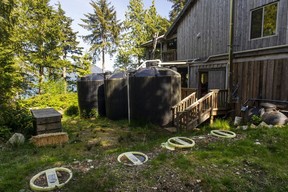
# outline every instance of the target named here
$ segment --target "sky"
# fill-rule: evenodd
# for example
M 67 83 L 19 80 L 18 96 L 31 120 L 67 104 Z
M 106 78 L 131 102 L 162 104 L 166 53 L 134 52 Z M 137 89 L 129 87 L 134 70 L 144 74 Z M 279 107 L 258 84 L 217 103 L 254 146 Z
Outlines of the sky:
M 92 8 L 90 4 L 91 0 L 50 0 L 50 4 L 53 5 L 57 4 L 59 2 L 61 5 L 67 16 L 73 19 L 72 27 L 75 32 L 78 31 L 78 36 L 82 36 L 87 34 L 90 33 L 86 31 L 81 27 L 77 24 L 82 23 L 81 19 L 85 18 L 83 14 L 92 13 Z M 125 12 L 127 11 L 127 7 L 129 4 L 129 0 L 108 0 L 115 8 L 117 15 L 117 19 L 122 20 L 124 20 L 125 16 Z M 162 16 L 167 18 L 168 19 L 169 12 L 171 9 L 172 4 L 166 0 L 155 0 L 155 5 L 158 13 Z M 105 58 L 105 68 L 108 70 L 113 70 L 113 63 L 115 58 L 111 58 L 107 55 Z M 142 0 L 144 5 L 145 9 L 152 5 L 152 0 Z M 86 51 L 87 50 L 89 49 L 89 46 L 83 42 L 81 38 L 78 37 L 78 41 L 80 41 L 80 46 L 84 47 Z M 99 61 L 95 64 L 99 67 L 101 67 L 101 61 Z

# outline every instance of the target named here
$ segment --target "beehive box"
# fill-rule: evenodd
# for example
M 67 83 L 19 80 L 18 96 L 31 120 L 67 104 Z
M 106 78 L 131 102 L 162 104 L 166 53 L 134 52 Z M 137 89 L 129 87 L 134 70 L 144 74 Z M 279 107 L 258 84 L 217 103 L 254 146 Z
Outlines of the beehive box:
M 34 129 L 36 129 L 37 134 L 52 133 L 57 132 L 61 132 L 62 130 L 61 120 L 62 116 L 59 112 L 52 108 L 45 108 L 47 109 L 43 109 L 31 110 L 31 111 L 33 118 L 33 123 Z

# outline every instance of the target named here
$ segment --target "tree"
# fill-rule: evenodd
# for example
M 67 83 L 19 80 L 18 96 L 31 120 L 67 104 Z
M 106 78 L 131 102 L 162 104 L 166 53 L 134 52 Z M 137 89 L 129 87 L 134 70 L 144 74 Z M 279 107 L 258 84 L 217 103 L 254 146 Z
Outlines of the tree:
M 38 93 L 41 94 L 41 88 L 42 84 L 45 80 L 58 78 L 61 73 L 62 64 L 60 57 L 62 54 L 62 47 L 60 46 L 61 34 L 62 36 L 61 29 L 62 30 L 57 13 L 53 10 L 52 6 L 48 6 L 49 0 L 36 1 L 26 0 L 18 0 L 17 9 L 17 15 L 19 18 L 18 22 L 14 30 L 13 36 L 15 43 L 15 50 L 20 61 L 22 71 L 27 79 L 34 81 L 34 86 L 38 87 Z
M 151 6 L 148 10 L 144 10 L 142 0 L 130 0 L 129 2 L 128 9 L 125 15 L 125 20 L 123 23 L 124 32 L 121 35 L 121 39 L 122 43 L 118 50 L 119 50 L 116 60 L 116 66 L 120 68 L 124 67 L 127 68 L 130 63 L 135 62 L 139 64 L 141 60 L 145 58 L 145 48 L 141 47 L 144 43 L 153 39 L 153 48 L 152 52 L 153 58 L 156 50 L 157 40 L 160 34 L 164 34 L 170 24 L 167 19 L 160 16 L 157 12 L 155 6 L 155 1 L 153 0 Z
M 128 10 L 125 15 L 125 20 L 123 23 L 124 33 L 122 33 L 121 38 L 122 42 L 120 47 L 119 50 L 119 60 L 125 61 L 134 60 L 138 63 L 144 58 L 144 54 L 145 52 L 144 48 L 139 47 L 149 38 L 147 32 L 146 34 L 144 17 L 145 15 L 145 9 L 143 8 L 143 4 L 142 0 L 129 0 Z M 124 60 L 122 59 L 127 58 Z M 132 59 L 135 58 L 137 59 Z
M 62 75 L 64 82 L 64 93 L 66 93 L 67 89 L 67 72 L 72 72 L 75 67 L 76 66 L 72 64 L 72 61 L 74 61 L 74 64 L 80 64 L 77 61 L 82 53 L 82 48 L 78 46 L 79 44 L 76 37 L 78 32 L 74 32 L 72 29 L 72 21 L 73 21 L 70 17 L 66 17 L 65 15 L 65 11 L 62 9 L 60 4 L 58 4 L 58 8 L 57 12 L 61 26 L 61 40 L 60 40 L 63 53 L 63 61 L 62 59 L 63 64 L 62 71 Z
M 121 25 L 116 16 L 116 12 L 114 6 L 111 6 L 107 0 L 99 0 L 97 1 L 91 1 L 90 5 L 93 7 L 94 12 L 92 13 L 85 14 L 86 19 L 80 19 L 86 24 L 80 24 L 83 28 L 91 32 L 89 35 L 83 36 L 83 40 L 91 45 L 90 51 L 92 54 L 94 61 L 98 59 L 101 54 L 102 60 L 102 70 L 104 73 L 105 67 L 105 54 L 109 54 L 111 57 L 115 53 L 120 31 L 120 27 Z
M 12 44 L 11 40 L 10 40 L 14 25 L 16 21 L 13 15 L 14 5 L 15 5 L 13 0 L 0 1 L 0 72 L 0 109 L 5 105 L 9 104 L 17 94 L 19 92 L 21 84 L 20 85 L 21 80 L 21 76 L 17 71 L 17 66 L 15 63 L 13 51 L 11 44 Z
M 130 66 L 128 65 L 133 63 L 132 59 L 130 55 L 125 53 L 126 52 L 118 52 L 118 54 L 117 54 L 114 66 L 115 67 L 121 70 L 127 70 Z
M 15 0 L 16 4 L 15 6 L 14 17 L 18 18 L 17 23 L 14 28 L 12 33 L 13 45 L 14 50 L 23 75 L 28 89 L 26 90 L 31 90 L 34 95 L 37 88 L 39 94 L 42 94 L 41 86 L 46 81 L 55 81 L 66 75 L 66 69 L 72 70 L 72 59 L 68 59 L 68 54 L 72 58 L 73 54 L 80 53 L 76 39 L 76 33 L 73 32 L 71 27 L 72 21 L 70 18 L 65 16 L 65 13 L 59 4 L 57 9 L 55 9 L 49 5 L 49 0 L 36 1 L 26 0 Z
M 159 34 L 164 34 L 167 30 L 170 25 L 169 21 L 165 18 L 161 17 L 157 12 L 155 6 L 155 0 L 153 0 L 152 3 L 152 4 L 148 10 L 146 12 L 144 19 L 145 23 L 146 31 L 152 41 L 152 51 L 151 56 L 152 54 L 152 59 L 155 59 L 155 53 L 157 45 Z
M 169 17 L 171 22 L 173 22 L 180 12 L 181 12 L 188 0 L 167 0 L 172 3 L 173 3 L 172 8 L 172 9 L 169 13 Z

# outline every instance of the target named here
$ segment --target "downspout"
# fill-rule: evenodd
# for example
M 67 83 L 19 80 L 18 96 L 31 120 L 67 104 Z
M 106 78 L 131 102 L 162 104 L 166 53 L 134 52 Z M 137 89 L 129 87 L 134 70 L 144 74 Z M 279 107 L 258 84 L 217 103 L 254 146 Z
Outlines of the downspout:
M 127 77 L 126 75 L 127 81 L 127 98 L 128 104 L 127 102 L 128 106 L 128 118 L 129 126 L 131 122 L 131 118 L 130 103 L 130 84 L 129 86 L 130 82 L 129 80 L 130 74 L 129 76 L 129 71 L 127 71 Z
M 234 4 L 234 0 L 230 0 L 230 21 L 229 38 L 229 55 L 227 67 L 228 76 L 226 84 L 228 89 L 228 103 L 232 103 L 232 98 L 233 80 L 233 50 L 234 42 L 233 44 L 234 36 L 234 6 L 235 8 Z

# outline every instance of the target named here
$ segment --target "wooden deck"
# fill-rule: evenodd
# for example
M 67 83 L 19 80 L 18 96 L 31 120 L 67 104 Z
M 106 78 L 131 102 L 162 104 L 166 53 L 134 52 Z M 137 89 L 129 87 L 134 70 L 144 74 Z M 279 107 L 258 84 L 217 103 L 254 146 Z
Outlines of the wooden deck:
M 198 100 L 197 100 L 195 92 L 191 94 L 184 99 L 176 105 L 172 107 L 173 123 L 176 127 L 178 131 L 183 129 L 194 128 L 200 124 L 204 122 L 209 119 L 213 120 L 214 116 L 227 114 L 226 113 L 229 108 L 227 102 L 228 94 L 227 90 L 210 90 L 210 92 Z

